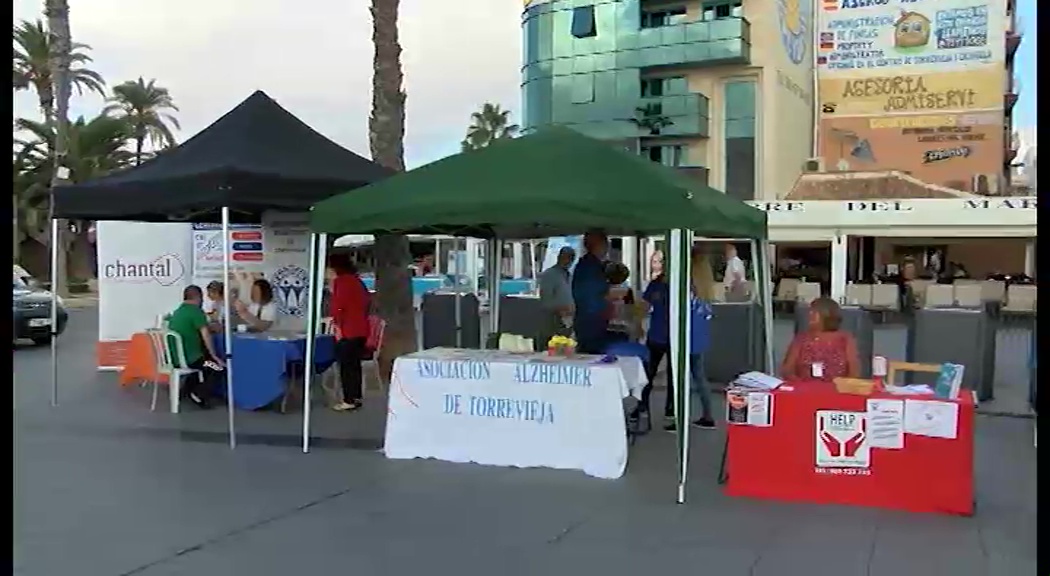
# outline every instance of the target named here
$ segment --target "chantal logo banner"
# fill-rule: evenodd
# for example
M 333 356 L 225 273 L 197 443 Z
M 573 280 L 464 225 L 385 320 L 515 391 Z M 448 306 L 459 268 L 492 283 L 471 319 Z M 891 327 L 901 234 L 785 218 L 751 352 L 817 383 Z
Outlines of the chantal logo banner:
M 186 269 L 181 259 L 176 254 L 168 253 L 159 256 L 153 260 L 145 262 L 117 258 L 112 262 L 103 264 L 100 271 L 104 277 L 118 282 L 135 283 L 149 283 L 154 282 L 162 286 L 171 286 L 181 280 L 186 274 Z

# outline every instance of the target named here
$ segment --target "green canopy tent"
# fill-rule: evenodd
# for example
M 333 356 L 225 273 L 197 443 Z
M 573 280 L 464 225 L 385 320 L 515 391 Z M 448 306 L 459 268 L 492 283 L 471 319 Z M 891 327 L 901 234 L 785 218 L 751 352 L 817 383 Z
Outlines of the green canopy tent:
M 584 228 L 600 228 L 613 235 L 634 236 L 668 234 L 671 290 L 672 358 L 677 375 L 689 375 L 688 311 L 690 252 L 694 235 L 709 238 L 749 238 L 754 246 L 756 280 L 765 316 L 766 370 L 772 370 L 772 327 L 766 220 L 765 213 L 657 163 L 566 128 L 551 127 L 483 149 L 456 155 L 317 203 L 311 210 L 311 228 L 315 236 L 311 251 L 316 281 L 311 289 L 308 331 L 315 334 L 325 238 L 328 234 L 381 233 L 447 234 L 495 240 L 528 239 L 577 233 Z M 676 397 L 679 443 L 679 502 L 684 501 L 688 448 L 689 386 L 678 386 Z M 309 394 L 305 395 L 303 451 L 308 450 L 309 422 Z M 491 298 L 493 316 L 498 316 L 498 296 Z M 312 338 L 308 340 L 307 366 L 312 360 Z M 493 264 L 499 260 L 489 256 L 486 263 Z

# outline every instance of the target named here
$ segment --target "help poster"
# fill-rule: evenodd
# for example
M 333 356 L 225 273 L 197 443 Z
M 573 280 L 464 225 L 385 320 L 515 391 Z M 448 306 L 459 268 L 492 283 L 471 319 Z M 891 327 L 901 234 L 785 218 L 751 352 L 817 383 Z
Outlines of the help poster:
M 819 410 L 816 414 L 816 467 L 853 468 L 870 468 L 870 445 L 868 441 L 866 416 L 865 412 L 854 412 Z

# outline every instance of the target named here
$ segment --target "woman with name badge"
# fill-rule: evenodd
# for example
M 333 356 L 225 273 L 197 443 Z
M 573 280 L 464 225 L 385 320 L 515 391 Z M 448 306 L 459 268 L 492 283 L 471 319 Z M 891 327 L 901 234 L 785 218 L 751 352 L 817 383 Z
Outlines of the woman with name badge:
M 859 377 L 860 373 L 859 357 L 855 340 L 851 334 L 840 329 L 841 319 L 841 310 L 838 304 L 829 298 L 819 298 L 810 303 L 807 328 L 795 336 L 790 344 L 781 368 L 781 377 L 785 379 L 812 379 L 830 382 L 839 377 Z

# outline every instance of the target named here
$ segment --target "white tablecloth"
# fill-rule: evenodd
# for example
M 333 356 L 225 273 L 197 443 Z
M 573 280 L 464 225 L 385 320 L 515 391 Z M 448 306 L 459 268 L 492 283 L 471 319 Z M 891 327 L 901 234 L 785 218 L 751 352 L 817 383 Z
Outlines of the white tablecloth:
M 622 400 L 628 396 L 639 397 L 646 380 L 643 365 L 637 357 L 621 357 L 614 363 L 596 363 L 598 357 L 551 358 L 543 354 L 516 354 L 494 351 L 437 348 L 397 358 L 392 375 L 384 452 L 389 459 L 425 458 L 503 466 L 579 469 L 592 476 L 618 479 L 625 471 L 628 451 Z

